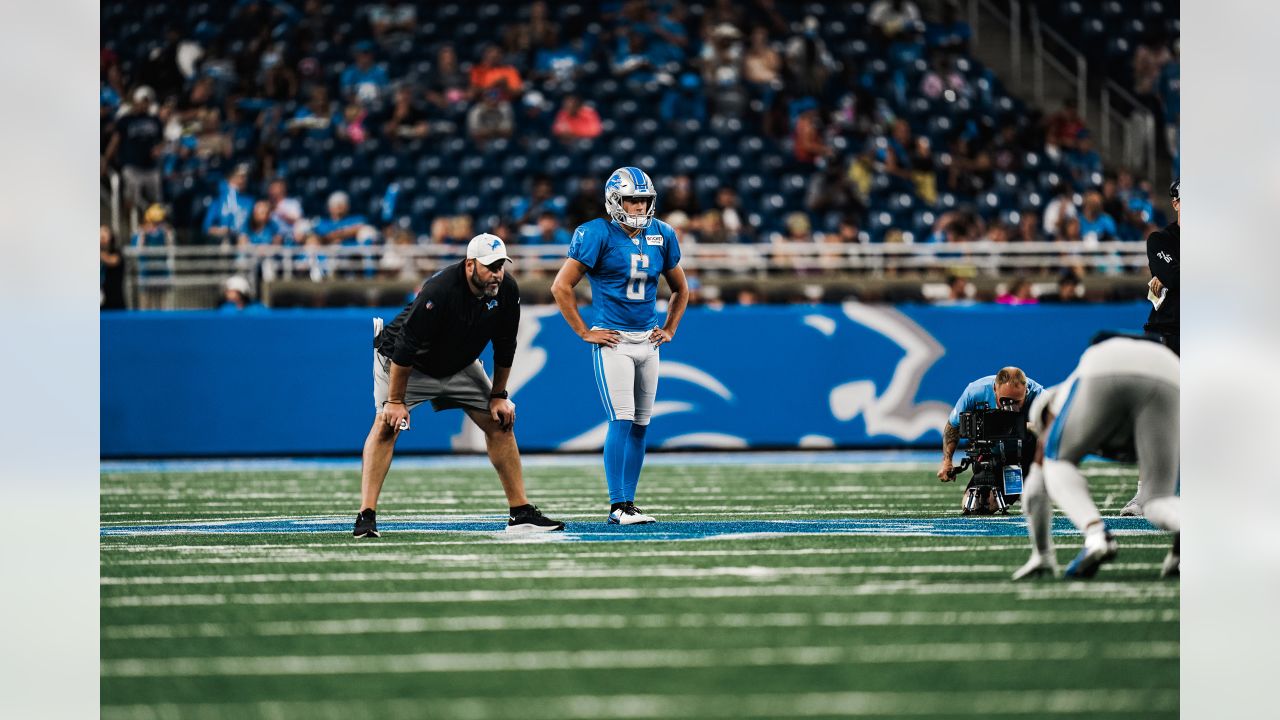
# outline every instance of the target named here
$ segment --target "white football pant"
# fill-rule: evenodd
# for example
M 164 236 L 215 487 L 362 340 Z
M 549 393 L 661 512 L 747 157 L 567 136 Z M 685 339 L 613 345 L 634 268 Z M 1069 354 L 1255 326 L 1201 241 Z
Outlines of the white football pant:
M 593 351 L 594 374 L 609 421 L 627 420 L 639 425 L 648 425 L 655 400 L 659 374 L 659 349 L 649 341 L 650 331 L 629 332 L 619 331 L 621 340 L 615 348 L 595 344 Z

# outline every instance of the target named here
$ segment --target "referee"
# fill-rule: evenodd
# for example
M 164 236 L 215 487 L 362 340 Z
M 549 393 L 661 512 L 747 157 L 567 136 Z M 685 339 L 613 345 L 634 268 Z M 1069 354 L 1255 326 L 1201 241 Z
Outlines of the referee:
M 354 537 L 380 537 L 376 524 L 376 505 L 400 431 L 409 429 L 410 411 L 428 400 L 436 411 L 460 407 L 484 433 L 488 454 L 503 486 L 510 508 L 507 532 L 539 532 L 564 530 L 564 524 L 545 517 L 525 496 L 520 456 L 513 431 L 515 409 L 506 389 L 515 353 L 521 302 L 516 281 L 504 272 L 509 259 L 502 239 L 488 233 L 475 236 L 468 245 L 466 260 L 440 270 L 425 282 L 419 295 L 384 329 L 376 318 L 373 363 L 375 419 L 364 446 L 362 461 L 362 501 L 353 532 Z M 491 341 L 494 349 L 494 376 L 491 384 L 478 357 Z
M 1163 343 L 1180 356 L 1179 339 L 1179 293 L 1180 195 L 1179 180 L 1175 180 L 1170 187 L 1169 192 L 1176 219 L 1163 229 L 1151 233 L 1147 240 L 1147 255 L 1152 278 L 1149 284 L 1150 291 L 1158 298 L 1164 293 L 1163 301 L 1151 311 L 1144 327 L 1144 331 L 1161 336 Z

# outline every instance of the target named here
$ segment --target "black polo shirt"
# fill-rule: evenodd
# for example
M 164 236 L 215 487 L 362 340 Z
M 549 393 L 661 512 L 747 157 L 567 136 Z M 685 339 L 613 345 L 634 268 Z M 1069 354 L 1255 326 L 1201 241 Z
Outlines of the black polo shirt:
M 1147 240 L 1147 251 L 1150 271 L 1153 276 L 1159 278 L 1162 285 L 1168 288 L 1168 293 L 1160 308 L 1151 310 L 1144 329 L 1161 334 L 1178 334 L 1179 329 L 1180 299 L 1179 261 L 1180 249 L 1180 226 L 1175 222 L 1158 231 L 1151 233 Z
M 375 340 L 375 349 L 399 365 L 412 367 L 432 377 L 441 378 L 457 373 L 477 359 L 488 343 L 493 342 L 495 367 L 510 368 L 514 358 L 520 313 L 519 286 L 509 274 L 504 277 L 496 297 L 475 297 L 466 276 L 465 261 L 444 268 L 427 280 L 418 296 L 402 310 Z

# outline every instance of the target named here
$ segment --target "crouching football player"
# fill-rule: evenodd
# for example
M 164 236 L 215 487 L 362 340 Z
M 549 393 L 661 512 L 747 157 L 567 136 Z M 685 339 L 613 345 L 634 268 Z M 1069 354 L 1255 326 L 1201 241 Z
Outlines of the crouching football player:
M 1137 458 L 1142 479 L 1137 499 L 1147 519 L 1160 528 L 1174 533 L 1173 546 L 1163 562 L 1161 576 L 1178 575 L 1180 559 L 1180 502 L 1176 494 L 1179 469 L 1179 361 L 1171 349 L 1151 341 L 1128 337 L 1111 337 L 1088 348 L 1067 380 L 1042 394 L 1031 407 L 1031 423 L 1043 440 L 1039 461 L 1043 472 L 1029 477 L 1023 493 L 1029 531 L 1036 546 L 1029 561 L 1014 574 L 1014 580 L 1056 571 L 1048 529 L 1052 519 L 1052 507 L 1039 496 L 1044 491 L 1084 535 L 1084 546 L 1064 571 L 1067 578 L 1090 578 L 1118 553 L 1117 542 L 1105 526 L 1078 464 L 1088 454 Z

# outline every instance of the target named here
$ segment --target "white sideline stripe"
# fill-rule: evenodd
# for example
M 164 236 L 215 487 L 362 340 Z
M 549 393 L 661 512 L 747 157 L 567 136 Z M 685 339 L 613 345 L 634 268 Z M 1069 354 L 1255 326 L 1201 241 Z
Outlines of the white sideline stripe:
M 166 576 L 103 577 L 99 583 L 103 586 L 229 585 L 279 583 L 314 583 L 430 581 L 518 580 L 533 579 L 558 580 L 635 577 L 635 567 L 557 567 L 540 570 L 452 570 L 417 572 L 384 571 L 357 573 L 272 573 Z M 873 575 L 973 575 L 979 573 L 1004 573 L 1017 567 L 1001 565 L 882 565 L 878 566 L 821 566 L 777 567 L 755 566 L 700 568 L 651 567 L 643 570 L 644 577 L 681 578 L 728 577 L 770 581 L 787 577 Z M 1139 570 L 1156 568 L 1159 563 L 1114 563 L 1109 566 L 1118 570 Z
M 356 655 L 201 657 L 103 660 L 101 664 L 101 677 L 272 676 L 276 675 L 534 672 L 568 670 L 731 667 L 818 666 L 842 664 L 896 663 L 1066 661 L 1097 659 L 1099 649 L 1091 643 L 1041 642 L 1022 644 L 995 641 L 991 643 L 950 643 L 837 646 L 766 647 L 704 650 L 607 650 L 464 653 L 427 653 L 400 655 Z M 1120 648 L 1124 659 L 1177 659 L 1180 646 L 1175 642 L 1130 643 Z M 1103 645 L 1100 655 L 1114 658 L 1111 646 Z
M 204 637 L 270 636 L 314 636 L 382 633 L 397 634 L 440 632 L 467 632 L 630 628 L 643 629 L 851 627 L 953 626 L 966 624 L 988 626 L 1029 625 L 1124 624 L 1178 622 L 1180 615 L 1177 609 L 1103 609 L 1091 611 L 1022 610 L 1012 611 L 923 611 L 828 613 L 742 613 L 720 614 L 703 613 L 630 615 L 626 614 L 565 614 L 518 616 L 496 615 L 458 616 L 439 618 L 408 617 L 242 623 L 152 624 L 102 627 L 103 640 L 147 640 Z
M 537 697 L 537 701 L 523 704 L 518 715 L 524 720 L 599 720 L 606 717 L 622 720 L 696 720 L 718 718 L 798 718 L 820 716 L 974 716 L 1106 713 L 1140 713 L 1174 712 L 1180 707 L 1177 689 L 1114 689 L 1009 691 L 984 688 L 979 692 L 852 692 L 707 695 L 582 695 Z M 377 700 L 269 701 L 254 703 L 164 704 L 102 707 L 102 720 L 222 720 L 229 717 L 306 717 L 312 720 L 343 720 L 360 716 L 419 717 L 428 703 L 434 716 L 454 720 L 486 720 L 511 714 L 511 700 L 488 697 Z
M 247 605 L 298 605 L 368 603 L 453 603 L 551 601 L 555 602 L 651 599 L 699 599 L 783 597 L 848 597 L 914 595 L 1004 595 L 1012 592 L 1021 600 L 1076 598 L 1116 600 L 1176 599 L 1180 593 L 1176 583 L 1141 585 L 1118 582 L 1059 583 L 1034 586 L 1009 582 L 968 583 L 936 583 L 908 580 L 900 581 L 868 582 L 853 586 L 792 586 L 788 585 L 660 588 L 619 587 L 530 590 L 402 591 L 336 593 L 150 594 L 103 597 L 100 602 L 102 608 L 216 606 L 232 604 Z
M 661 515 L 661 520 L 672 520 L 684 518 L 751 517 L 755 518 L 821 516 L 841 517 L 894 515 L 912 517 L 930 517 L 951 509 L 950 505 L 907 510 L 890 505 L 839 509 L 803 508 L 799 509 L 777 510 L 763 508 L 741 509 L 740 505 L 724 506 L 720 509 L 704 506 L 705 510 L 695 511 L 675 511 L 659 505 L 653 505 L 646 509 Z M 101 524 L 108 527 L 115 526 L 175 525 L 191 523 L 210 524 L 229 524 L 241 522 L 302 521 L 315 522 L 334 522 L 339 518 L 319 516 L 298 517 L 226 516 L 203 517 L 189 512 L 175 513 L 143 511 L 100 512 L 103 517 L 138 516 L 149 516 L 149 519 L 124 520 L 104 520 Z M 473 511 L 459 511 L 455 514 L 442 511 L 428 521 L 445 522 L 502 522 L 506 516 L 493 514 L 477 514 Z M 579 512 L 548 512 L 551 516 L 568 520 L 599 520 L 602 524 L 607 512 L 587 510 Z M 486 530 L 416 530 L 397 530 L 397 532 L 459 532 L 482 533 Z M 379 519 L 384 522 L 410 521 L 411 518 L 398 515 Z M 258 533 L 263 531 L 255 529 L 235 532 L 227 534 Z M 296 530 L 300 533 L 315 532 L 310 530 Z M 348 517 L 342 515 L 341 520 L 350 521 Z
M 242 552 L 245 546 L 234 548 L 238 551 L 228 557 L 194 558 L 190 557 L 160 558 L 113 559 L 103 564 L 104 569 L 120 567 L 184 565 L 307 564 L 321 562 L 367 563 L 367 554 L 376 546 L 364 545 L 357 550 L 335 551 L 332 544 L 304 546 L 327 548 L 330 552 L 295 551 L 296 545 L 261 549 L 265 552 L 251 554 Z M 1010 538 L 1010 545 L 891 548 L 809 548 L 742 550 L 628 551 L 627 558 L 739 557 L 827 555 L 895 555 L 903 553 L 922 554 L 968 552 L 1026 552 L 1026 539 Z M 413 542 L 378 546 L 377 560 L 382 563 L 412 565 L 422 564 L 458 566 L 508 565 L 514 562 L 526 563 L 542 561 L 561 567 L 581 559 L 603 559 L 617 562 L 618 554 L 601 552 L 572 552 L 554 555 L 526 553 L 498 554 L 403 553 L 397 551 L 407 545 L 432 545 L 436 543 Z M 1168 549 L 1168 543 L 1126 543 L 1124 549 Z
M 223 545 L 133 545 L 116 542 L 101 544 L 100 551 L 123 554 L 149 554 L 170 552 L 185 555 L 207 554 L 232 556 L 228 558 L 111 560 L 110 565 L 120 565 L 179 562 L 206 563 L 226 561 L 275 562 L 283 556 L 295 554 L 304 559 L 326 560 L 330 557 L 322 553 L 309 553 L 313 548 L 333 551 L 339 560 L 363 561 L 372 552 L 381 560 L 408 547 L 479 546 L 477 542 L 444 540 L 436 541 L 396 541 L 376 544 L 350 544 L 347 550 L 335 550 L 335 543 L 311 543 Z M 1007 537 L 1006 544 L 979 546 L 924 546 L 897 548 L 781 548 L 663 551 L 628 550 L 627 557 L 659 557 L 787 555 L 878 554 L 1026 550 L 1027 538 Z M 482 561 L 486 562 L 586 558 L 617 558 L 617 552 L 603 552 L 585 549 L 579 551 L 575 545 L 559 545 L 556 549 L 560 555 L 550 556 L 544 553 L 502 554 L 416 554 L 405 557 L 430 561 L 455 562 Z M 1149 543 L 1125 541 L 1124 548 L 1151 549 L 1168 549 L 1168 543 Z M 250 552 L 262 552 L 257 560 L 248 556 Z M 999 541 L 1000 537 L 989 537 L 988 541 Z
M 554 580 L 626 578 L 635 576 L 634 568 L 620 569 L 613 565 L 598 567 L 553 559 L 548 568 L 516 570 L 466 570 L 462 569 L 410 572 L 402 571 L 305 573 L 268 573 L 156 576 L 103 576 L 99 581 L 102 586 L 228 585 L 234 584 L 456 581 L 489 581 L 539 579 Z M 684 578 L 727 577 L 769 581 L 795 576 L 901 575 L 972 575 L 980 573 L 1004 573 L 1014 566 L 994 565 L 884 565 L 878 566 L 809 566 L 787 567 L 750 566 L 709 568 L 645 567 L 645 577 Z M 1113 563 L 1109 566 L 1116 570 L 1147 570 L 1159 566 L 1154 563 Z M 177 560 L 163 564 L 194 564 Z M 283 561 L 254 560 L 254 564 Z M 160 563 L 135 563 L 148 566 Z M 507 565 L 509 561 L 492 564 Z M 225 559 L 216 562 L 231 562 Z
M 398 572 L 394 571 L 333 573 L 275 573 L 162 576 L 104 577 L 99 582 L 104 586 L 226 585 L 276 583 L 315 583 L 433 581 L 512 580 L 531 579 L 554 580 L 616 578 L 632 578 L 636 575 L 635 567 L 614 567 L 594 568 L 556 568 L 541 570 L 506 570 Z M 732 577 L 753 580 L 774 580 L 786 577 L 817 576 L 949 574 L 999 573 L 1010 569 L 1002 565 L 967 565 L 881 566 L 813 566 L 777 568 L 762 566 L 699 568 L 654 567 L 643 569 L 644 577 L 681 578 Z

